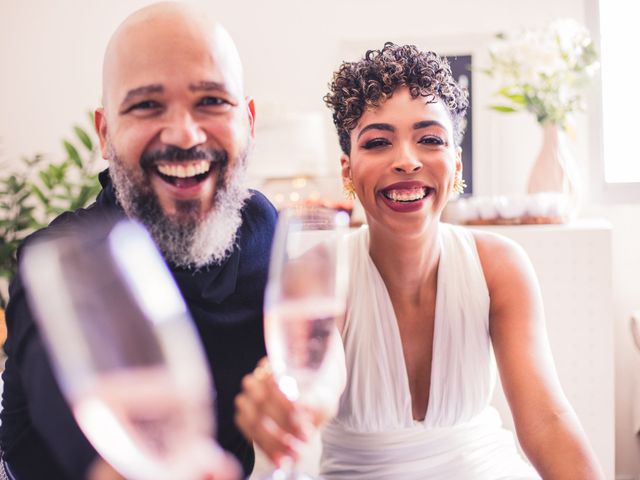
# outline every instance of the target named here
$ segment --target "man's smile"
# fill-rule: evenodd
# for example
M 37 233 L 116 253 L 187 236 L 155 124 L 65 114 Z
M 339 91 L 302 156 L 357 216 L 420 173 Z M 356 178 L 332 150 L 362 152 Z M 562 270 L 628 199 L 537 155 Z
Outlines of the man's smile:
M 186 188 L 191 187 L 205 180 L 209 175 L 212 170 L 212 163 L 207 160 L 192 160 L 194 161 L 168 162 L 160 162 L 155 165 L 155 170 L 162 180 L 178 188 Z

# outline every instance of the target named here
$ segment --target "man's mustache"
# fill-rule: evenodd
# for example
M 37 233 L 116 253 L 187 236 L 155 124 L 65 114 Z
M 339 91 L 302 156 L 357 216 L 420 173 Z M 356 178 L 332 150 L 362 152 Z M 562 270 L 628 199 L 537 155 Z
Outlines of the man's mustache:
M 160 161 L 167 161 L 174 162 L 198 160 L 206 160 L 212 163 L 220 163 L 223 168 L 228 164 L 228 156 L 225 151 L 197 146 L 185 150 L 174 146 L 168 146 L 162 149 L 142 154 L 140 162 L 141 167 L 145 169 L 151 167 L 156 163 Z

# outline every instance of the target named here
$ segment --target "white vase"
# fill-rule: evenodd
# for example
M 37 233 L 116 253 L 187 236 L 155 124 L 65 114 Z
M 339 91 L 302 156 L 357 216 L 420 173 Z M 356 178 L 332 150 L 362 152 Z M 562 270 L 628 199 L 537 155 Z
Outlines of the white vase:
M 565 197 L 566 211 L 564 216 L 570 219 L 577 215 L 581 203 L 582 185 L 581 176 L 569 147 L 564 130 L 559 125 L 549 124 L 543 127 L 543 135 L 541 149 L 530 173 L 528 187 L 528 194 L 543 193 L 558 193 Z

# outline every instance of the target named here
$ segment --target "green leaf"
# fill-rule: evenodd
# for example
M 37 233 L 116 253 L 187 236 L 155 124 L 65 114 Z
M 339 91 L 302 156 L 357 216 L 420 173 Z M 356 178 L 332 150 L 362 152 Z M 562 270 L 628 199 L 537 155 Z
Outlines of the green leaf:
M 19 214 L 20 216 L 27 215 L 31 215 L 32 213 L 35 209 L 35 207 L 31 206 L 24 206 L 20 208 Z
M 16 221 L 15 226 L 16 231 L 22 231 L 27 229 L 29 225 L 30 219 L 28 218 L 21 218 Z
M 55 193 L 52 197 L 58 200 L 62 200 L 64 202 L 74 201 L 72 200 L 74 199 L 69 197 L 71 197 L 69 191 L 65 191 L 61 193 Z
M 523 94 L 518 92 L 521 88 L 510 86 L 506 86 L 499 89 L 496 94 L 504 97 L 510 100 L 519 105 L 526 106 L 527 101 L 527 97 Z
M 39 172 L 38 171 L 38 175 L 41 180 L 45 186 L 49 189 L 53 188 L 53 184 L 46 170 L 44 170 Z
M 91 191 L 89 197 L 89 201 L 94 201 L 96 197 L 101 190 L 102 188 L 98 181 L 95 182 L 95 183 L 91 185 Z
M 524 95 L 520 94 L 500 93 L 499 95 L 500 95 L 508 99 L 517 105 L 526 106 L 527 103 L 526 98 Z
M 77 150 L 71 143 L 66 140 L 63 140 L 63 144 L 66 150 L 70 160 L 79 167 L 82 168 L 82 161 L 79 154 Z
M 31 188 L 33 192 L 38 198 L 42 204 L 46 206 L 47 205 L 49 204 L 49 200 L 48 197 L 44 195 L 40 188 L 35 185 L 31 185 Z
M 19 191 L 21 187 L 19 182 L 16 176 L 15 175 L 11 175 L 7 180 L 7 186 L 10 192 L 14 193 Z
M 29 229 L 34 230 L 34 231 L 45 227 L 48 225 L 42 223 L 33 218 L 29 224 Z
M 47 210 L 56 215 L 59 215 L 67 211 L 68 211 L 68 209 L 63 207 L 54 207 L 56 206 L 48 208 L 50 209 Z
M 87 186 L 83 186 L 80 190 L 75 202 L 76 208 L 79 208 L 84 207 L 88 200 L 91 193 L 91 188 Z
M 519 112 L 516 108 L 508 106 L 500 105 L 492 105 L 488 107 L 495 111 L 501 112 L 504 113 L 510 113 Z
M 38 163 L 42 160 L 42 156 L 40 155 L 35 155 L 31 158 L 27 157 L 22 157 L 22 159 L 23 163 L 29 167 L 32 167 Z
M 82 143 L 86 148 L 87 150 L 92 151 L 93 149 L 93 144 L 89 136 L 85 130 L 78 126 L 74 126 L 74 130 L 76 134 L 76 135 Z
M 50 179 L 53 186 L 57 185 L 61 182 L 65 175 L 66 171 L 66 166 L 64 162 L 61 165 L 50 164 L 47 169 L 47 173 Z
M 31 191 L 27 190 L 29 189 L 25 189 L 24 188 L 23 193 L 19 194 L 16 200 L 17 203 L 21 204 L 25 202 L 31 194 Z
M 15 246 L 11 243 L 6 243 L 8 244 L 4 244 L 0 245 L 0 257 L 4 257 L 9 256 L 15 251 Z

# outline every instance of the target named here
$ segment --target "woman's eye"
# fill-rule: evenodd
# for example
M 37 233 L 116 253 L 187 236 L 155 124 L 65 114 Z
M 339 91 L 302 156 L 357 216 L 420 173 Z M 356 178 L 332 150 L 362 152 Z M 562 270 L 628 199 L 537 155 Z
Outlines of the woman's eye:
M 419 143 L 429 145 L 442 145 L 445 143 L 443 139 L 437 136 L 431 135 L 430 135 L 422 137 L 419 141 Z
M 379 148 L 387 146 L 391 144 L 387 139 L 381 138 L 374 138 L 376 139 L 369 140 L 364 143 L 362 147 L 365 149 L 372 149 Z

